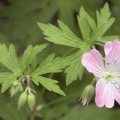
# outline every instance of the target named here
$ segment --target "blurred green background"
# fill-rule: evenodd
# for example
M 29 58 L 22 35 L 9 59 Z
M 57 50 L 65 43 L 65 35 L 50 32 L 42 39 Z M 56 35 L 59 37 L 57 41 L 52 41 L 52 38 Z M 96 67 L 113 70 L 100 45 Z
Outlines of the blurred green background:
M 18 57 L 20 58 L 22 54 L 26 47 L 30 44 L 34 45 L 41 44 L 47 42 L 43 37 L 42 33 L 38 26 L 37 27 L 37 22 L 47 23 L 51 23 L 57 26 L 57 20 L 59 19 L 69 26 L 69 27 L 78 37 L 82 37 L 78 25 L 77 20 L 77 16 L 79 13 L 80 7 L 83 6 L 86 11 L 95 19 L 96 10 L 100 10 L 106 2 L 108 2 L 112 13 L 112 16 L 116 18 L 114 25 L 107 31 L 106 35 L 120 35 L 120 0 L 0 0 L 0 43 L 4 43 L 8 45 L 12 43 L 16 47 Z M 10 97 L 9 91 L 5 92 L 4 94 L 0 94 L 0 120 L 89 120 L 120 120 L 120 109 L 118 104 L 116 102 L 114 108 L 110 109 L 104 107 L 99 109 L 95 104 L 93 99 L 88 106 L 82 106 L 78 101 L 83 90 L 85 86 L 89 84 L 93 77 L 91 73 L 85 72 L 82 81 L 77 80 L 67 87 L 65 84 L 65 74 L 61 73 L 53 74 L 53 78 L 58 80 L 62 90 L 68 95 L 65 97 L 63 97 L 54 93 L 50 92 L 46 90 L 41 86 L 37 87 L 34 84 L 33 86 L 36 91 L 36 104 L 33 112 L 30 111 L 27 104 L 19 110 L 17 110 L 17 102 L 18 96 L 11 98 Z M 42 53 L 38 55 L 38 64 L 46 57 L 51 53 L 56 53 L 56 56 L 62 56 L 66 51 L 70 49 L 70 48 L 57 45 L 50 43 L 49 47 L 45 49 Z

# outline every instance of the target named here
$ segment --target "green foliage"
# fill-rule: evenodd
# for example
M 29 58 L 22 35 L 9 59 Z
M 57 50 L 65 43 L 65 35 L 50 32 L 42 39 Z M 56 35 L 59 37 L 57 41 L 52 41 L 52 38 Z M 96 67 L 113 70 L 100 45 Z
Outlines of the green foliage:
M 72 109 L 69 112 L 66 116 L 63 117 L 59 120 L 67 120 L 72 119 L 77 120 L 79 119 L 84 120 L 88 120 L 90 118 L 96 120 L 109 120 L 118 119 L 120 118 L 120 114 L 119 116 L 117 112 L 116 114 L 117 110 L 116 109 L 113 111 L 109 110 L 111 109 L 101 108 L 101 109 L 97 107 L 94 105 L 89 105 L 89 107 L 87 106 L 85 107 L 81 107 L 77 106 Z M 117 113 L 117 118 L 116 116 Z
M 58 44 L 72 47 L 77 48 L 79 48 L 78 52 L 70 56 L 65 58 L 65 62 L 62 63 L 66 63 L 66 66 L 68 66 L 65 71 L 66 74 L 67 72 L 66 79 L 66 84 L 68 85 L 78 78 L 81 79 L 83 74 L 83 68 L 80 62 L 83 54 L 88 51 L 90 50 L 90 45 L 91 47 L 93 43 L 94 45 L 94 41 L 105 43 L 103 40 L 101 40 L 103 37 L 106 38 L 105 41 L 108 37 L 111 39 L 117 37 L 118 39 L 118 36 L 111 36 L 111 37 L 102 36 L 111 26 L 113 23 L 115 19 L 110 17 L 111 14 L 109 10 L 108 4 L 106 3 L 104 7 L 103 7 L 99 13 L 97 10 L 96 14 L 97 18 L 97 24 L 94 20 L 84 9 L 85 8 L 81 7 L 80 12 L 78 17 L 78 21 L 81 32 L 83 39 L 84 40 L 82 40 L 75 35 L 69 28 L 69 27 L 64 24 L 63 22 L 59 21 L 58 22 L 60 28 L 57 27 L 53 25 L 49 24 L 38 23 L 38 25 L 41 29 L 42 30 L 44 35 L 45 35 L 45 39 L 56 44 Z M 68 63 L 69 60 L 69 65 Z
M 37 54 L 39 53 L 49 45 L 46 43 L 47 44 L 37 45 L 33 48 L 32 45 L 29 45 L 25 51 L 22 58 L 21 63 L 20 63 L 22 71 L 24 71 L 27 66 L 28 68 L 28 65 L 30 65 L 34 59 L 35 59 Z
M 91 10 L 89 7 L 93 8 L 91 12 L 93 12 L 97 7 L 93 4 L 98 4 L 100 1 L 101 0 L 89 2 L 89 4 L 83 1 L 77 0 L 36 0 L 34 3 L 33 0 L 25 0 L 27 1 L 21 0 L 16 0 L 18 1 L 12 0 L 7 0 L 7 4 L 8 3 L 0 12 L 0 17 L 4 19 L 1 20 L 0 29 L 2 32 L 2 33 L 6 35 L 9 41 L 6 41 L 9 43 L 13 43 L 21 49 L 21 47 L 19 46 L 28 47 L 26 46 L 32 43 L 33 44 L 43 43 L 43 41 L 39 39 L 42 38 L 42 34 L 39 33 L 39 29 L 37 25 L 36 26 L 36 22 L 40 22 L 47 23 L 54 20 L 54 16 L 55 16 L 57 12 L 58 18 L 64 22 L 66 24 L 73 30 L 76 30 L 76 27 L 74 25 L 75 21 L 74 16 L 74 12 L 78 13 L 79 9 L 81 5 L 85 6 L 88 10 Z M 0 42 L 4 42 L 1 38 Z
M 58 21 L 59 25 L 61 29 L 60 29 L 57 27 L 51 24 L 48 24 L 38 23 L 38 25 L 41 29 L 42 30 L 44 35 L 48 37 L 45 37 L 45 39 L 51 42 L 54 42 L 56 44 L 64 45 L 77 48 L 80 48 L 80 43 L 82 47 L 83 44 L 84 46 L 84 44 L 81 39 L 80 39 L 76 36 L 75 36 L 71 30 L 63 23 L 60 21 Z
M 66 68 L 65 73 L 67 73 L 66 78 L 66 85 L 68 85 L 74 81 L 72 80 L 76 80 L 78 76 L 80 80 L 81 78 L 82 80 L 83 71 L 84 73 L 84 68 L 81 63 L 80 61 L 81 61 L 82 56 L 85 52 L 89 51 L 89 47 L 88 49 L 85 50 L 85 49 L 78 50 L 77 52 L 70 56 L 66 57 L 65 61 L 68 65 L 69 62 L 69 66 Z
M 52 73 L 61 72 L 64 67 L 62 64 L 62 61 L 63 59 L 59 57 L 55 58 L 54 59 L 55 55 L 56 54 L 52 54 L 50 55 L 36 68 L 32 74 L 35 75 L 33 74 L 38 75 L 40 75 L 48 73 Z
M 0 47 L 0 54 L 1 58 L 0 56 L 0 62 L 10 70 L 19 76 L 21 74 L 21 70 L 19 65 L 17 59 L 14 47 L 15 46 L 11 45 L 10 44 L 9 48 L 8 50 L 5 44 L 2 44 Z
M 18 61 L 16 57 L 15 50 L 13 46 L 14 45 L 10 45 L 8 50 L 4 44 L 0 46 L 0 51 L 1 55 L 0 62 L 5 66 L 13 72 L 6 72 L 0 73 L 1 78 L 0 83 L 2 83 L 2 92 L 3 92 L 9 88 L 14 82 L 17 78 L 19 82 L 24 81 L 26 78 L 28 82 L 29 76 L 32 78 L 31 80 L 38 85 L 38 82 L 42 84 L 43 86 L 49 90 L 60 94 L 65 96 L 65 93 L 60 89 L 58 85 L 54 84 L 57 83 L 59 83 L 58 82 L 49 78 L 46 78 L 38 75 L 44 75 L 42 74 L 57 72 L 61 72 L 64 67 L 61 64 L 62 58 L 54 58 L 54 56 L 56 55 L 52 54 L 45 59 L 41 64 L 41 65 L 36 68 L 36 55 L 39 53 L 48 46 L 48 44 L 38 45 L 34 46 L 36 47 L 28 46 L 28 47 L 25 51 L 21 60 L 20 64 L 19 66 Z M 33 60 L 35 60 L 35 64 L 33 66 Z M 32 67 L 31 65 L 32 63 Z M 30 87 L 29 85 L 28 87 Z
M 55 4 L 58 2 L 55 0 L 50 1 L 50 5 L 49 2 L 49 0 L 36 0 L 34 3 L 33 0 L 25 0 L 27 1 L 21 0 L 16 0 L 18 1 L 12 0 L 8 0 L 9 5 L 8 5 L 0 12 L 0 16 L 7 19 L 3 20 L 0 26 L 0 28 L 5 35 L 7 35 L 10 41 L 10 42 L 14 42 L 14 44 L 16 44 L 19 48 L 19 45 L 25 47 L 30 44 L 33 43 L 34 45 L 39 43 L 43 43 L 43 41 L 39 41 L 39 38 L 43 37 L 41 36 L 43 35 L 38 33 L 40 32 L 36 32 L 39 30 L 36 24 L 37 21 L 45 22 L 46 23 L 50 21 L 57 10 L 57 6 Z M 48 14 L 50 15 L 47 15 Z
M 24 109 L 18 111 L 16 107 L 15 100 L 12 99 L 11 101 L 10 98 L 5 96 L 2 94 L 0 94 L 0 99 L 1 97 L 0 102 L 1 103 L 0 106 L 2 109 L 0 109 L 0 116 L 2 119 L 3 120 L 11 120 L 16 119 L 14 120 L 19 120 L 24 119 L 22 120 L 27 120 L 27 116 L 28 114 L 25 107 Z
M 38 82 L 44 86 L 44 87 L 50 91 L 51 91 L 55 92 L 64 96 L 66 96 L 66 95 L 60 88 L 56 83 L 58 83 L 58 81 L 48 78 L 40 76 L 33 75 L 32 77 L 33 81 L 37 86 L 38 84 Z
M 78 119 L 85 120 L 89 119 L 102 120 L 111 120 L 120 118 L 119 111 L 116 107 L 115 109 L 98 108 L 94 105 L 90 103 L 90 105 L 85 107 L 78 106 L 78 98 L 80 97 L 82 89 L 92 80 L 93 76 L 86 73 L 84 77 L 83 77 L 84 69 L 81 63 L 81 59 L 83 54 L 90 51 L 91 47 L 98 45 L 104 44 L 108 41 L 112 41 L 120 38 L 115 33 L 119 34 L 120 29 L 119 28 L 120 24 L 119 23 L 120 18 L 119 15 L 119 7 L 120 3 L 119 0 L 110 0 L 111 10 L 113 10 L 113 15 L 117 17 L 117 21 L 112 29 L 109 29 L 115 20 L 114 18 L 110 18 L 111 14 L 108 4 L 103 5 L 105 6 L 99 11 L 101 12 L 96 11 L 96 19 L 94 19 L 94 11 L 103 4 L 101 0 L 86 1 L 78 0 L 35 0 L 37 1 L 29 0 L 24 1 L 22 0 L 4 0 L 8 3 L 6 5 L 1 7 L 0 18 L 1 16 L 0 29 L 0 43 L 6 43 L 4 44 L 0 44 L 0 64 L 1 62 L 0 71 L 0 82 L 2 87 L 0 92 L 5 93 L 0 95 L 1 108 L 0 113 L 0 120 L 14 120 L 12 119 L 19 120 L 28 120 L 26 119 L 37 120 L 41 119 L 46 120 L 50 120 L 54 119 L 65 120 L 71 119 L 78 120 Z M 32 94 L 32 100 L 30 97 L 28 100 L 28 105 L 18 111 L 16 107 L 16 99 L 18 100 L 19 94 L 15 94 L 21 91 L 26 93 L 27 98 L 23 99 L 17 102 L 20 108 L 25 102 L 30 94 Z M 58 45 L 50 44 L 48 48 L 48 43 L 43 39 L 41 39 L 43 35 L 39 32 L 38 25 L 43 32 L 47 41 L 54 43 Z M 19 51 L 16 52 L 13 45 L 5 46 L 12 42 L 15 45 L 19 46 Z M 58 73 L 63 71 L 63 69 L 66 74 L 66 85 L 70 85 L 66 87 L 63 79 L 65 75 Z M 10 92 L 11 96 L 16 95 L 12 99 L 8 98 L 8 91 L 7 91 L 10 86 L 11 90 Z M 28 44 L 33 44 L 28 46 L 21 57 L 17 56 L 22 53 L 24 49 Z M 33 111 L 31 112 L 25 109 L 29 106 Z M 74 81 L 82 78 L 86 81 L 81 82 L 79 81 Z M 49 54 L 54 51 L 59 57 L 55 57 L 55 54 Z M 62 97 L 51 92 L 57 93 L 67 97 Z M 57 18 L 59 27 L 56 27 L 56 16 Z M 31 46 L 40 43 L 46 43 L 41 45 Z M 58 86 L 58 80 L 61 81 L 60 83 L 62 87 Z M 53 24 L 42 24 L 50 22 Z M 60 88 L 64 89 L 65 93 L 60 89 Z M 38 86 L 33 86 L 32 83 L 36 83 L 34 84 Z M 75 17 L 78 13 L 79 11 L 79 16 Z M 76 24 L 76 20 L 78 20 L 78 24 Z M 46 47 L 46 51 L 42 52 Z M 80 8 L 80 5 L 85 6 Z M 98 50 L 101 50 L 100 46 Z M 47 88 L 46 92 L 44 88 Z M 36 95 L 36 101 L 34 100 Z M 41 105 L 44 108 L 40 108 Z M 112 3 L 113 1 L 116 5 Z M 36 24 L 37 21 L 38 27 Z M 14 82 L 17 81 L 17 84 Z M 38 58 L 39 52 L 40 54 Z M 23 100 L 21 105 L 21 101 Z

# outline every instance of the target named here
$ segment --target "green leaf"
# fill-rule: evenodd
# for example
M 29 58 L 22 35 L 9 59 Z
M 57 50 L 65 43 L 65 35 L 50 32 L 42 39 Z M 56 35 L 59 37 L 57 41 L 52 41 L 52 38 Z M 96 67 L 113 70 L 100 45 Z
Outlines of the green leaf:
M 81 46 L 85 46 L 85 43 L 81 41 L 81 39 L 74 35 L 72 31 L 63 23 L 60 21 L 58 21 L 58 23 L 61 29 L 60 29 L 57 27 L 51 24 L 48 24 L 38 23 L 38 25 L 43 32 L 44 35 L 46 36 L 45 39 L 56 44 L 64 45 L 77 48 L 81 48 Z
M 82 36 L 84 40 L 84 41 L 88 41 L 87 40 L 90 35 L 90 26 L 87 19 L 86 14 L 86 13 L 83 7 L 81 7 L 79 14 L 79 16 L 77 16 L 80 29 L 81 29 Z
M 9 49 L 7 49 L 6 45 L 2 44 L 4 45 L 1 45 L 0 50 L 0 56 L 1 54 L 0 62 L 10 70 L 15 73 L 19 75 L 21 74 L 21 70 L 18 63 L 16 55 L 14 46 L 12 45 L 9 46 Z
M 98 10 L 96 13 L 97 19 L 97 25 L 96 30 L 95 28 L 90 36 L 90 38 L 91 42 L 92 42 L 101 37 L 102 37 L 102 36 L 111 26 L 114 22 L 115 20 L 115 18 L 110 18 L 111 13 L 109 9 L 108 3 L 107 2 L 101 10 L 99 14 Z
M 104 37 L 100 37 L 95 41 L 98 42 L 105 44 L 107 41 L 114 41 L 115 39 L 119 39 L 120 37 L 120 36 L 102 36 Z
M 31 63 L 31 68 L 33 72 L 36 68 L 37 64 L 37 57 L 35 57 Z
M 16 104 L 15 100 L 12 99 L 12 101 L 10 98 L 3 94 L 0 94 L 0 104 L 1 102 L 0 107 L 1 108 L 3 109 L 0 109 L 0 118 L 2 118 L 2 120 L 15 120 L 13 119 L 18 120 L 27 120 L 28 116 L 26 108 L 22 109 L 18 111 L 16 108 L 16 106 L 15 102 Z
M 97 25 L 98 27 L 103 25 L 108 22 L 109 19 L 111 14 L 108 3 L 107 2 L 101 10 L 99 14 L 98 10 L 96 13 L 97 17 Z
M 66 61 L 70 62 L 68 67 L 65 69 L 65 73 L 67 73 L 66 78 L 66 85 L 69 85 L 70 84 L 78 78 L 81 80 L 84 70 L 84 68 L 82 64 L 81 63 L 81 59 L 83 54 L 88 51 L 90 50 L 89 46 L 88 48 L 80 50 L 79 50 L 75 53 L 72 55 L 68 57 L 67 57 L 65 61 L 68 62 Z
M 52 54 L 48 56 L 35 70 L 32 74 L 34 75 L 34 74 L 36 75 L 40 75 L 48 73 L 54 73 L 61 72 L 64 67 L 62 64 L 62 58 L 59 57 L 55 58 L 54 59 L 55 55 L 56 54 Z
M 46 43 L 47 44 L 37 45 L 34 47 L 31 46 L 33 45 L 29 45 L 25 51 L 24 53 L 20 64 L 23 71 L 24 71 L 25 68 L 31 63 L 32 63 L 32 61 L 37 57 L 35 56 L 39 53 L 49 45 Z
M 8 77 L 14 74 L 10 72 L 0 72 L 0 83 L 4 82 L 6 80 L 10 78 Z
M 38 82 L 44 86 L 44 87 L 50 91 L 52 91 L 64 96 L 66 96 L 66 95 L 60 88 L 56 83 L 58 83 L 58 81 L 48 78 L 40 76 L 33 75 L 32 78 L 33 83 L 35 80 L 35 84 Z
M 99 27 L 96 28 L 93 32 L 90 37 L 92 43 L 93 40 L 94 41 L 100 37 L 102 37 L 102 36 L 111 26 L 114 22 L 115 20 L 116 19 L 112 18 L 108 20 L 107 23 L 104 24 Z
M 86 15 L 85 16 L 92 30 L 95 30 L 96 28 L 96 24 L 93 18 L 86 12 Z
M 83 120 L 90 120 L 88 119 L 95 120 L 107 120 L 120 119 L 120 115 L 119 114 L 118 109 L 113 109 L 113 110 L 105 108 L 105 107 L 100 108 L 95 105 L 90 105 L 86 106 L 82 107 L 84 106 L 78 106 L 74 107 L 71 109 L 70 109 L 68 113 L 59 120 L 70 120 L 68 119 L 73 120 L 80 120 L 78 119 Z
M 12 84 L 18 76 L 13 73 L 10 74 L 9 72 L 8 75 L 7 73 L 4 79 L 3 80 L 5 81 L 2 81 L 2 87 L 1 91 L 2 93 L 6 91 Z M 3 73 L 3 75 L 4 75 L 4 74 Z

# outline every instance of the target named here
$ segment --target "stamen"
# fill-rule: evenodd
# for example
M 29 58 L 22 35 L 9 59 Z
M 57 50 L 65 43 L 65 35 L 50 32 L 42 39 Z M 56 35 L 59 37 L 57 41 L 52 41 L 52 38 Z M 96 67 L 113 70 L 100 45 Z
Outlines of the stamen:
M 106 65 L 110 65 L 110 63 L 106 63 Z

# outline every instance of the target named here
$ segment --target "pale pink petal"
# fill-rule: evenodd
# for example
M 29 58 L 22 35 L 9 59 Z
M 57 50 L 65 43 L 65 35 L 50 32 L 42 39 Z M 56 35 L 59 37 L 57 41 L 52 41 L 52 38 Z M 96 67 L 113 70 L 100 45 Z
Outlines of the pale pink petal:
M 93 73 L 95 77 L 101 78 L 103 74 L 104 70 L 104 65 L 101 54 L 99 53 L 100 52 L 95 49 L 92 49 L 90 52 L 86 53 L 82 56 L 82 61 L 81 61 L 84 67 L 86 67 L 86 68 L 89 72 Z
M 114 93 L 112 88 L 112 84 L 113 83 L 109 82 L 105 84 L 104 92 L 105 94 L 104 93 L 104 98 L 105 106 L 108 108 L 112 108 L 114 105 Z
M 111 79 L 113 91 L 114 93 L 114 97 L 116 101 L 120 104 L 120 78 L 114 77 L 116 78 L 111 78 L 112 80 Z
M 104 105 L 104 90 L 106 82 L 104 79 L 100 79 L 99 81 L 98 79 L 95 90 L 96 92 L 95 101 L 97 106 L 99 107 L 103 107 Z
M 85 99 L 81 101 L 83 106 L 87 104 L 87 99 Z
M 110 108 L 114 106 L 114 94 L 112 86 L 112 83 L 111 82 L 107 82 L 105 79 L 102 79 L 98 80 L 98 81 L 96 85 L 96 92 L 95 101 L 97 106 L 100 107 L 104 106 L 104 105 L 108 108 Z
M 120 61 L 119 63 L 120 59 L 120 42 L 117 40 L 116 40 L 111 44 L 112 43 L 107 43 L 110 45 L 106 45 L 105 50 L 106 54 L 107 52 L 106 57 L 106 65 L 105 66 L 106 70 L 111 72 L 113 76 L 114 73 L 114 76 L 117 76 L 115 75 L 120 76 Z M 108 51 L 111 49 L 111 50 L 109 53 Z
M 111 52 L 112 46 L 112 42 L 107 42 L 104 47 L 105 55 L 107 55 Z

